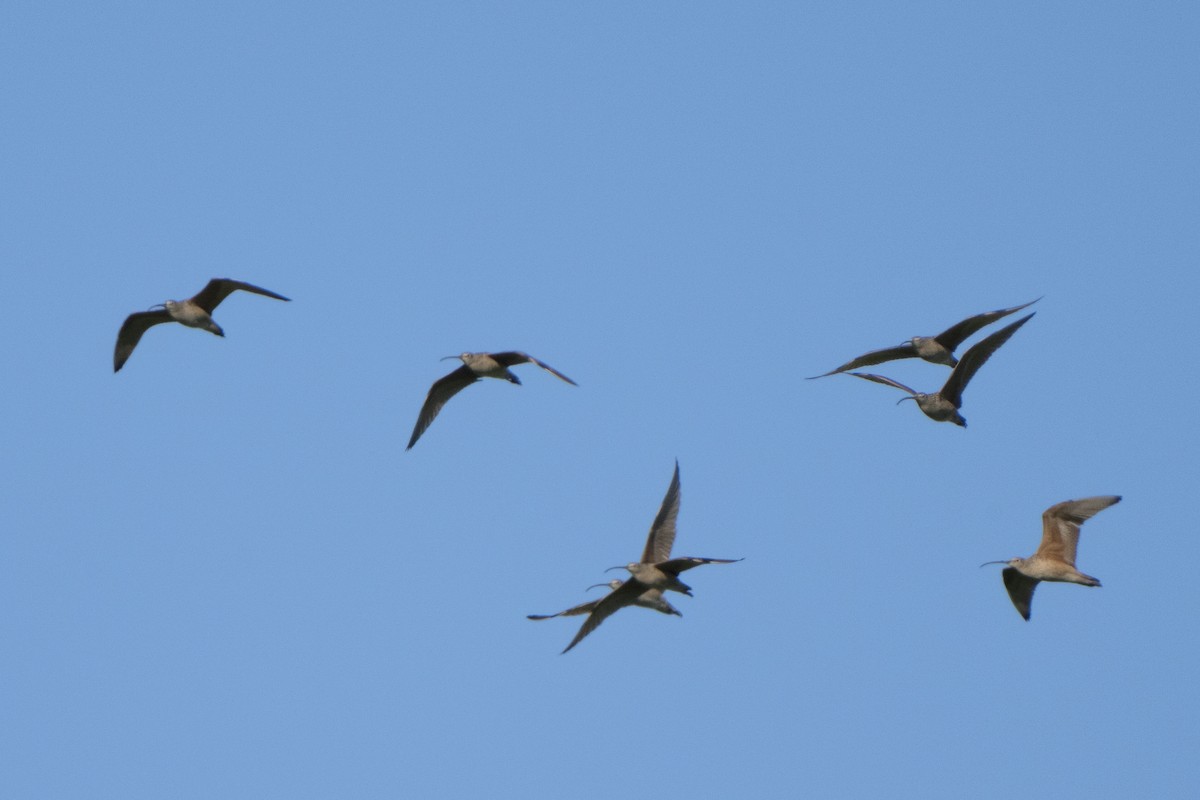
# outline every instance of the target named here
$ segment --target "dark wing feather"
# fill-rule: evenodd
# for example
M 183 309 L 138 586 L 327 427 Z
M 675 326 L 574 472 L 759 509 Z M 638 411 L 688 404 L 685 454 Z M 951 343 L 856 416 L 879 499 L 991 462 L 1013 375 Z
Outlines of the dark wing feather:
M 543 620 L 563 616 L 572 616 L 590 613 L 601 602 L 603 598 L 581 604 L 555 614 L 545 615 L 527 615 L 527 619 L 534 620 Z
M 968 349 L 952 372 L 939 394 L 959 409 L 962 405 L 962 393 L 968 383 L 981 366 L 989 359 L 992 354 L 1012 336 L 1015 331 L 1028 321 L 1037 312 L 1034 312 L 988 336 Z
M 210 314 L 231 293 L 238 290 L 245 291 L 289 302 L 289 298 L 259 287 L 246 283 L 226 278 L 214 278 L 197 294 L 191 300 Z
M 702 565 L 716 563 L 721 564 L 736 563 L 745 559 L 726 559 L 691 557 L 680 557 L 654 565 L 662 571 L 676 576 L 682 572 Z
M 634 579 L 630 579 L 608 595 L 601 599 L 584 622 L 574 638 L 562 652 L 564 654 L 570 650 L 597 627 L 606 619 L 617 611 L 626 606 L 633 605 L 635 601 L 648 587 Z
M 680 505 L 680 477 L 678 461 L 676 461 L 673 477 L 649 533 L 644 551 L 641 559 L 642 563 L 654 564 L 665 561 L 669 558 L 676 533 L 676 523 Z
M 867 380 L 896 388 L 906 392 L 911 395 L 917 395 L 916 391 L 892 379 L 880 375 L 864 373 L 852 372 L 848 374 Z
M 1006 567 L 1002 572 L 1004 583 L 1007 591 L 1014 606 L 1025 620 L 1029 620 L 1031 612 L 1031 600 L 1039 580 L 1026 576 L 1014 567 Z
M 160 310 L 133 313 L 127 317 L 119 331 L 114 352 L 114 372 L 119 371 L 130 356 L 146 330 L 155 325 L 172 321 L 171 315 L 164 309 Z
M 545 363 L 525 353 L 517 351 L 505 351 L 489 354 L 496 362 L 506 367 L 510 367 L 522 363 L 533 363 L 563 380 L 573 385 L 577 385 L 572 379 Z
M 423 433 L 429 426 L 449 399 L 466 387 L 480 379 L 464 364 L 433 384 L 421 409 L 406 449 L 411 449 Z
M 1014 307 L 978 314 L 962 321 L 947 329 L 933 338 L 940 344 L 952 352 L 964 341 L 976 332 L 987 325 L 1037 302 L 1040 298 L 1033 301 Z
M 862 355 L 848 362 L 829 372 L 817 376 L 813 376 L 806 379 L 813 379 L 843 372 L 850 370 L 894 360 L 913 357 L 917 356 L 916 347 L 910 342 L 898 346 L 872 351 Z

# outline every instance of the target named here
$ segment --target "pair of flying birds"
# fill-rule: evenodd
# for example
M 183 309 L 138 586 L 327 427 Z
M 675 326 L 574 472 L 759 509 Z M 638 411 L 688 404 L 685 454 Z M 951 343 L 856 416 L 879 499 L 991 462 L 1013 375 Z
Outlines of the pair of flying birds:
M 216 307 L 234 291 L 240 290 L 285 301 L 290 299 L 272 291 L 243 282 L 225 278 L 213 278 L 199 294 L 185 300 L 168 300 L 146 311 L 130 314 L 120 328 L 114 352 L 114 372 L 119 371 L 128 359 L 145 332 L 155 325 L 174 321 L 189 327 L 198 328 L 223 337 L 224 332 L 211 316 Z M 523 363 L 534 363 L 566 382 L 577 386 L 573 380 L 545 363 L 522 352 L 506 351 L 494 353 L 467 353 L 445 357 L 462 359 L 463 365 L 433 384 L 421 409 L 407 448 L 411 449 L 450 398 L 468 386 L 484 377 L 503 379 L 520 386 L 520 380 L 507 368 Z
M 713 563 L 725 564 L 743 560 L 670 556 L 676 534 L 676 524 L 680 506 L 680 479 L 679 466 L 676 460 L 673 476 L 658 513 L 650 529 L 641 560 L 624 565 L 631 577 L 625 581 L 616 580 L 593 586 L 608 586 L 613 590 L 603 598 L 578 605 L 555 614 L 545 615 L 527 615 L 530 620 L 542 620 L 562 616 L 588 615 L 575 636 L 562 652 L 568 652 L 612 614 L 627 606 L 638 606 L 652 609 L 664 614 L 682 616 L 662 595 L 668 590 L 692 596 L 691 588 L 678 579 L 680 573 L 701 565 Z M 605 571 L 623 568 L 618 566 Z
M 952 354 L 965 340 L 985 326 L 1031 305 L 1036 300 L 1018 306 L 979 314 L 961 321 L 933 337 L 917 336 L 898 346 L 868 352 L 828 372 L 810 379 L 846 372 L 857 377 L 899 389 L 910 395 L 904 399 L 913 399 L 924 414 L 936 421 L 948 421 L 965 428 L 967 420 L 958 412 L 962 405 L 962 394 L 969 381 L 994 352 L 1037 312 L 1032 313 L 991 334 L 968 349 L 960 360 Z M 941 389 L 933 393 L 920 393 L 893 379 L 880 375 L 850 371 L 855 369 L 895 360 L 915 357 L 952 367 L 952 372 Z

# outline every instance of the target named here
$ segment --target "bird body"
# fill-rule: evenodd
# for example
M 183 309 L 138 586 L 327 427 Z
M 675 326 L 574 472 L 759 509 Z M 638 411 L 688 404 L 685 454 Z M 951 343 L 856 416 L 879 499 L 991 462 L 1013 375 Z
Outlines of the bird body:
M 1097 496 L 1082 499 L 1065 501 L 1052 506 L 1043 513 L 1043 537 L 1038 549 L 1032 557 L 985 563 L 1001 563 L 1007 565 L 1002 572 L 1003 581 L 1014 606 L 1025 620 L 1030 620 L 1032 597 L 1038 583 L 1044 581 L 1074 583 L 1091 587 L 1102 586 L 1099 580 L 1078 570 L 1075 565 L 1078 540 L 1082 523 L 1100 511 L 1121 501 L 1121 496 Z
M 406 450 L 411 449 L 440 412 L 445 403 L 463 389 L 484 377 L 502 379 L 520 386 L 521 382 L 507 367 L 522 363 L 533 363 L 571 385 L 577 385 L 573 380 L 557 370 L 525 353 L 516 351 L 507 351 L 494 353 L 475 353 L 465 352 L 455 356 L 448 356 L 443 359 L 459 358 L 463 365 L 433 383 L 420 411 Z
M 927 337 L 917 336 L 910 340 L 916 356 L 928 362 L 946 365 L 953 367 L 958 363 L 952 352 L 952 349 L 945 346 L 934 337 Z
M 885 376 L 855 372 L 848 373 L 853 376 L 899 389 L 909 394 L 908 399 L 914 400 L 923 413 L 936 421 L 947 421 L 966 428 L 966 419 L 958 412 L 962 405 L 962 394 L 967 384 L 979 369 L 999 347 L 1037 312 L 1034 312 L 993 333 L 970 348 L 956 365 L 942 388 L 936 393 L 920 393 L 901 383 Z
M 130 356 L 146 330 L 158 324 L 175 321 L 188 327 L 206 330 L 223 338 L 224 332 L 211 316 L 215 308 L 232 292 L 240 290 L 289 302 L 287 297 L 247 283 L 226 278 L 213 278 L 197 295 L 185 300 L 169 300 L 145 312 L 136 312 L 128 316 L 119 331 L 114 353 L 114 372 L 119 371 Z

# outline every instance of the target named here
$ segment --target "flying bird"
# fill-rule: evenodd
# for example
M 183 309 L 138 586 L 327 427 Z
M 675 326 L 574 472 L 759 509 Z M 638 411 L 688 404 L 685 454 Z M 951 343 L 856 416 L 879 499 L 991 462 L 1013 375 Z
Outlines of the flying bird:
M 1032 595 L 1040 581 L 1067 582 L 1096 587 L 1101 585 L 1099 580 L 1077 570 L 1075 566 L 1076 554 L 1081 525 L 1096 514 L 1120 501 L 1121 496 L 1098 496 L 1066 501 L 1049 507 L 1043 514 L 1043 538 L 1035 554 L 1028 558 L 1015 558 L 1005 561 L 995 561 L 982 564 L 1009 564 L 1002 572 L 1004 584 L 1014 606 L 1025 620 L 1030 620 Z
M 660 590 L 656 589 L 648 589 L 635 599 L 633 604 L 637 606 L 652 609 L 664 614 L 682 616 L 680 612 L 664 599 Z M 584 603 L 554 614 L 544 615 L 526 615 L 529 620 L 542 620 L 565 616 L 574 616 L 591 613 L 603 598 Z M 624 582 L 618 579 L 614 579 L 609 582 L 588 587 L 589 589 L 607 585 L 612 590 L 619 589 Z
M 615 612 L 627 606 L 634 605 L 650 590 L 664 591 L 671 590 L 692 596 L 691 588 L 677 579 L 681 572 L 704 564 L 715 563 L 733 563 L 743 559 L 723 559 L 688 557 L 669 558 L 676 534 L 676 524 L 680 503 L 680 479 L 678 462 L 676 462 L 673 477 L 658 513 L 651 527 L 641 561 L 609 569 L 627 569 L 632 576 L 594 606 L 574 638 L 562 652 L 566 653 Z
M 1037 302 L 1038 299 L 1018 306 L 979 314 L 968 318 L 952 326 L 941 333 L 931 337 L 917 336 L 898 346 L 868 352 L 826 373 L 808 378 L 813 379 L 899 359 L 918 357 L 930 362 L 954 367 L 958 362 L 953 353 L 966 339 L 987 325 Z
M 444 405 L 458 392 L 484 377 L 503 379 L 520 386 L 521 380 L 507 368 L 521 363 L 533 363 L 571 385 L 577 385 L 573 380 L 545 363 L 517 350 L 493 353 L 473 353 L 465 352 L 456 356 L 446 356 L 442 360 L 459 358 L 464 364 L 433 384 L 421 409 L 406 450 L 411 449 L 437 416 Z
M 226 278 L 214 278 L 195 296 L 182 301 L 168 300 L 144 312 L 136 312 L 128 316 L 119 331 L 114 353 L 114 372 L 119 371 L 128 359 L 146 330 L 158 324 L 174 321 L 190 327 L 203 329 L 223 338 L 224 332 L 210 316 L 216 307 L 232 292 L 241 290 L 285 301 L 289 298 L 250 284 Z
M 962 405 L 962 394 L 968 382 L 993 353 L 1011 337 L 1013 333 L 1033 316 L 1033 312 L 983 339 L 967 350 L 955 367 L 944 385 L 938 392 L 930 394 L 920 393 L 890 378 L 872 374 L 853 372 L 848 374 L 867 380 L 898 388 L 910 395 L 897 403 L 907 399 L 914 400 L 925 415 L 936 421 L 948 421 L 965 428 L 967 420 L 958 412 Z

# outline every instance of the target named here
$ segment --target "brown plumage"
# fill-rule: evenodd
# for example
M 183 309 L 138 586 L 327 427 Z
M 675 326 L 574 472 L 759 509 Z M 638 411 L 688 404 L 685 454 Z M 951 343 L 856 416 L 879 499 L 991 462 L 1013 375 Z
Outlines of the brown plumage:
M 1062 502 L 1052 506 L 1043 513 L 1043 536 L 1038 549 L 1031 557 L 986 563 L 1000 563 L 1009 565 L 1002 571 L 1004 584 L 1014 606 L 1025 620 L 1030 620 L 1032 595 L 1040 581 L 1068 582 L 1097 587 L 1101 585 L 1100 580 L 1076 570 L 1075 563 L 1081 524 L 1100 511 L 1120 502 L 1121 496 L 1097 496 Z

